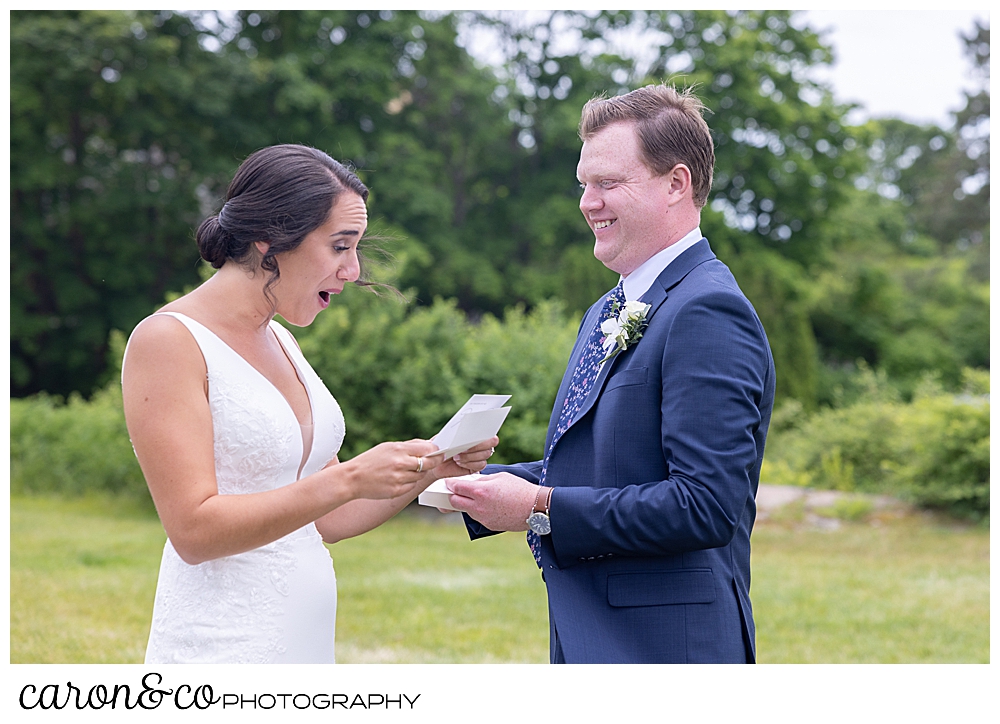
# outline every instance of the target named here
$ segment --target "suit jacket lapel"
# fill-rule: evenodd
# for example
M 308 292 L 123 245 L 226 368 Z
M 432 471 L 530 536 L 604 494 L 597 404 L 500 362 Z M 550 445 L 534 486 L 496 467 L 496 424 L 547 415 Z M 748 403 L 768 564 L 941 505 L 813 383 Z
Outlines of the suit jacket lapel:
M 606 294 L 587 311 L 583 320 L 559 388 L 547 432 L 545 444 L 545 451 L 549 449 L 557 424 L 562 407 L 568 395 L 569 389 L 574 372 L 584 351 L 587 340 L 598 320 L 598 316 L 603 306 L 603 299 Z
M 679 283 L 695 268 L 705 262 L 716 258 L 709 245 L 707 239 L 703 238 L 684 252 L 666 267 L 643 297 L 643 301 L 650 303 L 646 298 L 658 287 L 667 292 Z
M 707 239 L 703 238 L 670 263 L 639 300 L 652 306 L 646 316 L 647 323 L 667 298 L 669 290 L 676 286 L 696 267 L 705 262 L 716 258 L 709 246 Z M 628 350 L 625 350 L 604 364 L 599 373 L 598 377 L 571 425 L 584 416 L 596 402 L 613 367 Z M 574 369 L 579 354 L 573 359 Z M 565 392 L 559 398 L 565 400 Z M 636 344 L 641 344 L 641 340 Z

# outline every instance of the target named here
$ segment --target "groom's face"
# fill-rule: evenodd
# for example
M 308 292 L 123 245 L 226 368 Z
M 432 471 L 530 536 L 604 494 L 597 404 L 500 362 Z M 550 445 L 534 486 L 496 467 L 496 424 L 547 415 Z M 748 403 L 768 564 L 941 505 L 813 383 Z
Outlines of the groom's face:
M 605 127 L 584 142 L 577 171 L 582 190 L 580 208 L 595 236 L 594 256 L 615 272 L 626 276 L 661 248 L 668 204 L 669 183 L 667 177 L 654 175 L 642 159 L 635 123 L 619 122 Z

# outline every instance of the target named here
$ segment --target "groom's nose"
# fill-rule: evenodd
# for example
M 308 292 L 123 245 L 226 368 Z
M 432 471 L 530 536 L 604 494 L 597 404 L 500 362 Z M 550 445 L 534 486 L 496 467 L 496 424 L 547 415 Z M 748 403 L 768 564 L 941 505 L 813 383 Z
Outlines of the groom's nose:
M 589 212 L 598 210 L 603 207 L 603 202 L 598 191 L 591 184 L 587 184 L 584 189 L 579 205 L 581 211 L 586 217 Z

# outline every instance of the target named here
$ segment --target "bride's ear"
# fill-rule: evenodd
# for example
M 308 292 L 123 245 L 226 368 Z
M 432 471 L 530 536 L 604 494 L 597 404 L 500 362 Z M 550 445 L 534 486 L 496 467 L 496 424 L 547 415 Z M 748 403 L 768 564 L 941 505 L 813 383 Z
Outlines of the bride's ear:
M 255 241 L 254 245 L 262 257 L 265 256 L 270 246 L 268 242 L 264 241 Z

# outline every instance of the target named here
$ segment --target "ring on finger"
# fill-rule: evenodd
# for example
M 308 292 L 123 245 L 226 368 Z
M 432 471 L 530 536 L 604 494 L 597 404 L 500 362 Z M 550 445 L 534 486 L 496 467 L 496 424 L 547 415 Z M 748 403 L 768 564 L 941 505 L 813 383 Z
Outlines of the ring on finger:
M 424 458 L 422 457 L 418 457 L 418 466 L 416 472 L 421 473 L 423 472 L 424 462 Z

